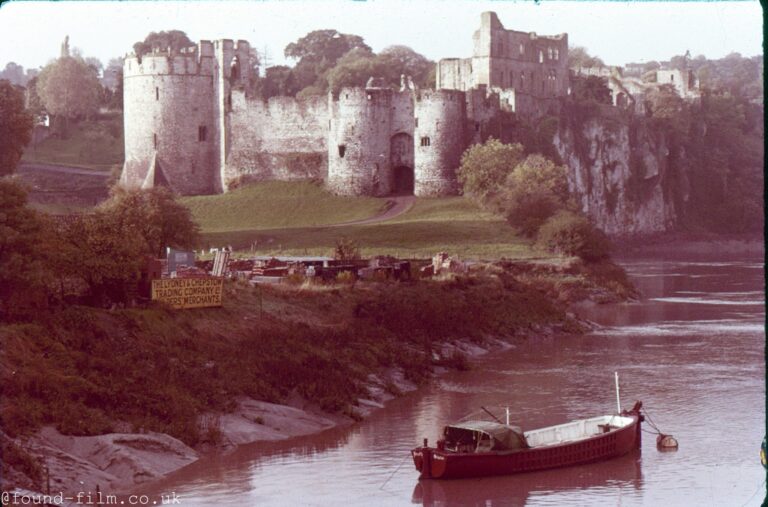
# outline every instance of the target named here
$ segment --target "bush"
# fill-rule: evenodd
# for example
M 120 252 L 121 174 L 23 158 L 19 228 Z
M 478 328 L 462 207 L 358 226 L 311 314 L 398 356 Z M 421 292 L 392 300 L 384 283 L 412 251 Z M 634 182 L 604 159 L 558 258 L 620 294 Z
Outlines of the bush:
M 607 258 L 610 252 L 610 242 L 603 232 L 591 225 L 585 217 L 572 212 L 563 210 L 548 219 L 541 227 L 538 234 L 538 241 L 539 245 L 554 253 L 566 255 L 575 255 L 589 262 L 595 262 Z

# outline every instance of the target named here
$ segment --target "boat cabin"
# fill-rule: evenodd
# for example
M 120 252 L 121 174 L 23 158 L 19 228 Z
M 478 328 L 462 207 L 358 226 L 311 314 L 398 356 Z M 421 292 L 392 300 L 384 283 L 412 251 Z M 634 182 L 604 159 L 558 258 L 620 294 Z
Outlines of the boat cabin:
M 444 450 L 463 453 L 474 453 L 496 451 L 508 451 L 524 449 L 529 447 L 522 430 L 518 427 L 487 421 L 466 421 L 445 427 L 443 432 Z

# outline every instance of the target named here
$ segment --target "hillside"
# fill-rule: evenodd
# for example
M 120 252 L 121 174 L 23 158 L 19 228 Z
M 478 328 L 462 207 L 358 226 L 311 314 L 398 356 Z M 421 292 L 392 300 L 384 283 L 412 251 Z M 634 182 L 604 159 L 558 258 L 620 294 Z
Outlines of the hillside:
M 385 209 L 388 198 L 340 197 L 329 193 L 318 184 L 307 182 L 264 182 L 250 185 L 227 194 L 184 198 L 182 202 L 192 210 L 194 218 L 201 224 L 204 249 L 231 245 L 235 250 L 264 255 L 330 255 L 338 239 L 347 238 L 356 241 L 365 256 L 387 254 L 405 258 L 430 257 L 440 250 L 473 258 L 528 258 L 544 255 L 531 249 L 529 242 L 518 237 L 503 219 L 481 210 L 470 201 L 461 197 L 439 198 L 416 198 L 413 206 L 403 214 L 384 222 L 361 225 L 331 225 L 370 217 Z

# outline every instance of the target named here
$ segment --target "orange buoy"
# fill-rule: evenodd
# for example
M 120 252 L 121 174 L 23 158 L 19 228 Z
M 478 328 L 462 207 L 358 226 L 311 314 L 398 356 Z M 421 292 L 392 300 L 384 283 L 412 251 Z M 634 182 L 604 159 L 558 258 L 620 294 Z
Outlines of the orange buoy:
M 674 450 L 678 449 L 678 443 L 676 439 L 671 435 L 659 434 L 656 441 L 658 449 L 663 451 Z

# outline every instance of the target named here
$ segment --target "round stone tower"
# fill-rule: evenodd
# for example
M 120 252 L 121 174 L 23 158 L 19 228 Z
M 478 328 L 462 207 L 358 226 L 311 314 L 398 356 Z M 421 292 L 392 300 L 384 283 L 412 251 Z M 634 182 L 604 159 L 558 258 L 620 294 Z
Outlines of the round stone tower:
M 336 193 L 344 195 L 385 195 L 390 194 L 393 177 L 390 173 L 390 145 L 391 113 L 394 91 L 388 88 L 342 88 L 337 101 L 329 95 L 329 109 L 331 113 L 329 121 L 328 164 L 328 177 L 327 186 Z
M 415 178 L 414 193 L 418 196 L 435 196 L 455 194 L 458 189 L 456 174 L 465 145 L 464 127 L 465 119 L 465 106 L 464 93 L 456 90 L 424 90 L 417 93 L 415 105 Z
M 199 46 L 176 52 L 155 52 L 139 57 L 130 54 L 124 61 L 124 104 L 125 160 L 121 181 L 124 186 L 148 188 L 163 185 L 182 195 L 207 194 L 219 191 L 216 122 L 214 111 L 214 48 L 212 42 L 202 41 Z

